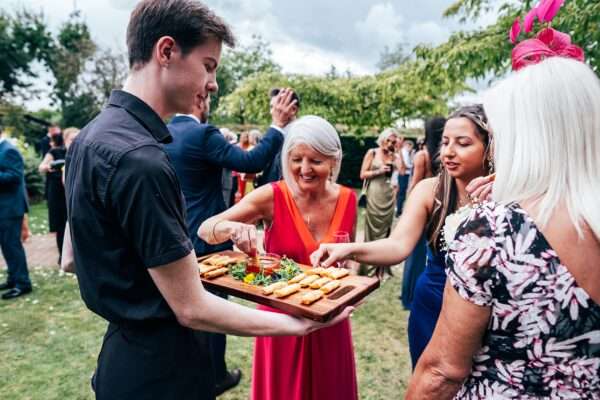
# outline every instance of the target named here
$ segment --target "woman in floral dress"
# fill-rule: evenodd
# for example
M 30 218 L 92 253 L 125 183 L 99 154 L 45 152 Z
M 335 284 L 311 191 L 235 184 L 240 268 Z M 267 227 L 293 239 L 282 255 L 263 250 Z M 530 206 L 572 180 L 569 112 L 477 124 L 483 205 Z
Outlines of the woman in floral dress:
M 600 216 L 598 205 L 600 194 L 600 80 L 585 63 L 568 58 L 552 57 L 520 70 L 487 93 L 484 104 L 493 134 L 497 175 L 493 190 L 493 200 L 474 209 L 460 226 L 450 246 L 447 262 L 448 280 L 441 314 L 432 339 L 421 358 L 409 386 L 407 399 L 600 399 Z M 569 36 L 547 31 L 554 36 L 553 46 Z M 528 60 L 540 61 L 529 51 Z M 573 49 L 563 54 L 582 54 Z M 540 42 L 530 43 L 534 49 Z

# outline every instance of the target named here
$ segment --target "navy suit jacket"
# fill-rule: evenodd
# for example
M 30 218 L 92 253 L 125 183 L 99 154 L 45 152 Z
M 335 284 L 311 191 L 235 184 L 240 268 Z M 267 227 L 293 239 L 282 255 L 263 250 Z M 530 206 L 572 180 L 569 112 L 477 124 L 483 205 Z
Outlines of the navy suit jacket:
M 276 154 L 282 146 L 283 136 L 277 129 L 270 128 L 262 140 L 250 151 L 245 151 L 238 146 L 230 144 L 215 126 L 207 124 L 201 124 L 191 117 L 185 116 L 175 116 L 167 126 L 173 138 L 173 142 L 164 145 L 178 176 L 185 199 L 187 212 L 186 220 L 189 233 L 197 255 L 201 255 L 233 247 L 230 242 L 215 246 L 209 245 L 197 236 L 197 231 L 202 222 L 226 209 L 222 192 L 222 172 L 224 168 L 241 172 L 254 173 L 260 172 Z
M 21 217 L 28 212 L 28 205 L 24 174 L 24 162 L 22 157 L 17 148 L 7 140 L 0 141 L 0 219 Z

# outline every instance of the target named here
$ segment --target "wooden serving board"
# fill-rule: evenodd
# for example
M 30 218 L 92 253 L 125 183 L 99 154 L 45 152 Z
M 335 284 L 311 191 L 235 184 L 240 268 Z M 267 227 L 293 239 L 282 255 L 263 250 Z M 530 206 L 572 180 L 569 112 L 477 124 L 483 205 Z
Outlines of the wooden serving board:
M 362 276 L 350 275 L 340 279 L 341 286 L 336 290 L 310 305 L 302 305 L 301 300 L 302 295 L 311 289 L 305 288 L 285 298 L 278 298 L 273 295 L 264 295 L 262 291 L 263 286 L 250 285 L 233 278 L 229 273 L 213 279 L 201 278 L 205 287 L 218 290 L 237 297 L 281 310 L 293 315 L 305 317 L 320 322 L 326 322 L 344 310 L 347 306 L 355 304 L 380 286 L 379 279 Z M 226 255 L 244 261 L 248 257 L 243 253 L 229 250 L 217 253 L 221 255 Z M 300 268 L 307 269 L 312 267 L 299 264 Z M 213 255 L 208 255 L 197 259 L 200 261 Z

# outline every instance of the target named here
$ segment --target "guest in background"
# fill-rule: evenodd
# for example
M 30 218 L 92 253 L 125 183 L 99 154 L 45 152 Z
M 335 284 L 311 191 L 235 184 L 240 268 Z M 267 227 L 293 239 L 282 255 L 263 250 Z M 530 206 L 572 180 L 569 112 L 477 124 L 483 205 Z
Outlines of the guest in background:
M 563 54 L 580 55 L 579 60 L 548 56 L 550 50 L 541 40 L 537 40 L 518 44 L 511 54 L 519 54 L 518 46 L 523 45 L 528 51 L 521 61 L 530 64 L 501 82 L 483 97 L 493 135 L 496 175 L 492 195 L 495 202 L 487 202 L 471 211 L 453 235 L 447 259 L 448 283 L 445 289 L 442 311 L 432 339 L 422 356 L 409 385 L 407 399 L 597 399 L 600 392 L 600 217 L 598 210 L 600 171 L 600 81 L 594 71 L 582 61 L 583 52 L 573 45 Z M 563 35 L 560 40 L 569 40 L 567 34 L 547 31 L 551 35 Z M 520 65 L 518 57 L 512 64 Z
M 253 129 L 249 131 L 250 141 L 251 146 L 255 146 L 258 144 L 262 137 L 262 133 L 257 129 Z
M 397 181 L 398 191 L 397 189 L 396 204 L 396 218 L 402 213 L 404 203 L 409 185 L 409 181 L 412 174 L 413 166 L 413 156 L 412 151 L 413 143 L 410 139 L 403 140 L 399 151 L 396 153 L 399 159 L 397 163 L 402 165 L 402 168 L 398 170 Z
M 251 192 L 254 188 L 254 181 L 256 174 L 237 171 L 236 170 L 238 178 L 238 189 L 236 195 L 236 202 L 238 202 L 246 195 Z M 252 144 L 251 136 L 249 131 L 243 131 L 240 135 L 239 144 L 238 142 L 239 147 L 245 151 L 249 151 L 254 148 L 254 144 Z
M 224 200 L 226 208 L 230 207 L 234 204 L 235 200 L 235 196 L 237 192 L 238 182 L 238 177 L 237 172 L 231 170 L 227 168 L 224 168 L 222 177 L 223 195 Z M 237 135 L 234 132 L 227 128 L 221 128 L 220 130 L 223 135 L 227 141 L 231 144 L 236 144 L 238 141 Z
M 48 211 L 49 231 L 55 234 L 56 242 L 59 253 L 58 265 L 61 265 L 61 261 L 64 235 L 67 218 L 67 209 L 64 185 L 63 182 L 63 167 L 65 162 L 66 150 L 62 135 L 55 135 L 51 137 L 51 147 L 40 164 L 38 169 L 40 173 L 46 175 L 47 189 L 47 203 Z
M 26 257 L 22 242 L 27 234 L 28 228 L 24 218 L 28 210 L 28 203 L 25 182 L 23 159 L 17 148 L 4 137 L 3 127 L 0 127 L 0 248 L 8 268 L 8 274 L 6 282 L 0 284 L 0 291 L 7 291 L 1 295 L 4 300 L 15 298 L 31 292 L 32 286 L 29 276 Z
M 311 257 L 312 265 L 320 264 L 326 267 L 338 261 L 351 258 L 361 262 L 376 265 L 393 265 L 402 262 L 411 252 L 425 231 L 428 239 L 429 248 L 425 272 L 418 278 L 412 304 L 408 327 L 409 345 L 413 368 L 432 335 L 441 307 L 443 290 L 446 279 L 444 255 L 446 251 L 444 243 L 442 230 L 446 217 L 465 205 L 469 204 L 469 199 L 465 188 L 472 179 L 489 174 L 489 134 L 483 109 L 480 105 L 463 107 L 452 114 L 445 125 L 442 142 L 441 155 L 444 168 L 439 176 L 421 181 L 409 195 L 405 210 L 390 237 L 371 242 L 343 244 L 322 244 Z
M 282 179 L 281 164 L 281 147 L 279 151 L 276 155 L 257 178 L 257 187 L 267 183 L 276 182 Z M 301 104 L 298 94 L 294 91 L 292 91 L 292 100 L 294 103 L 292 110 L 291 122 L 295 120 L 299 111 Z M 270 104 L 271 110 L 276 105 L 277 97 L 283 89 L 279 88 L 274 88 L 269 92 L 270 100 Z M 283 129 L 284 138 L 286 134 L 286 129 Z
M 76 138 L 80 131 L 78 128 L 72 127 L 70 127 L 65 129 L 63 133 L 63 137 L 65 149 L 69 150 L 68 149 L 75 138 Z
M 51 124 L 47 130 L 47 134 L 36 143 L 36 150 L 42 159 L 51 148 L 50 140 L 53 136 L 61 134 L 61 130 L 59 126 L 55 124 Z
M 442 135 L 446 120 L 444 117 L 435 117 L 426 121 L 425 126 L 424 148 L 418 151 L 413 158 L 413 172 L 410 181 L 409 187 L 407 191 L 408 193 L 422 180 L 437 175 L 440 167 L 439 151 L 441 144 Z
M 365 216 L 365 228 L 364 241 L 368 242 L 384 238 L 389 235 L 394 218 L 395 198 L 391 182 L 393 167 L 396 161 L 395 154 L 395 147 L 398 137 L 394 129 L 388 128 L 381 133 L 377 140 L 378 147 L 368 150 L 363 159 L 360 175 L 361 180 L 367 180 L 366 187 L 366 194 L 367 202 Z M 373 269 L 381 279 L 385 273 L 392 274 L 389 266 Z M 362 266 L 361 272 L 366 272 L 367 266 Z
M 443 129 L 446 122 L 446 118 L 436 117 L 426 121 L 425 126 L 425 144 L 424 148 L 415 154 L 413 173 L 408 191 L 410 192 L 421 180 L 432 177 L 438 174 L 440 165 L 439 160 L 439 150 L 442 140 Z M 410 310 L 417 281 L 419 277 L 425 268 L 427 257 L 427 240 L 425 231 L 422 236 L 407 259 L 404 264 L 402 286 L 400 298 L 405 309 Z
M 223 196 L 222 176 L 224 168 L 251 173 L 259 171 L 271 160 L 280 148 L 283 137 L 281 130 L 289 122 L 291 114 L 291 92 L 284 90 L 278 98 L 276 106 L 272 110 L 273 125 L 278 128 L 270 128 L 260 144 L 248 151 L 239 146 L 229 143 L 217 128 L 207 123 L 210 107 L 210 99 L 197 96 L 190 115 L 177 115 L 167 126 L 173 138 L 172 142 L 165 145 L 165 149 L 169 156 L 181 185 L 186 205 L 186 221 L 189 232 L 196 232 L 201 224 L 207 219 L 227 209 Z M 200 340 L 208 340 L 215 373 L 215 391 L 217 395 L 237 385 L 241 378 L 241 371 L 237 369 L 228 372 L 225 360 L 226 335 L 217 333 L 201 334 Z M 219 245 L 211 245 L 193 234 L 192 239 L 196 255 L 200 256 L 218 251 L 232 249 L 232 243 L 228 241 Z M 244 143 L 248 144 L 246 131 L 242 136 Z M 213 292 L 226 299 L 225 293 Z

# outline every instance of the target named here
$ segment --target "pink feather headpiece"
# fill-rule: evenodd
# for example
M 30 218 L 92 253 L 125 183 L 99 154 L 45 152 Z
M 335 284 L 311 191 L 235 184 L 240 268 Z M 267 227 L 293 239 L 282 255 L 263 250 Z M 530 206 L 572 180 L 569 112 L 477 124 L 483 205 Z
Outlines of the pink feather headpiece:
M 549 27 L 545 28 L 536 35 L 536 37 L 524 40 L 517 44 L 517 39 L 521 32 L 521 22 L 519 16 L 513 24 L 509 34 L 511 42 L 516 45 L 512 51 L 512 67 L 515 71 L 532 64 L 536 64 L 547 58 L 557 56 L 576 59 L 577 60 L 583 62 L 585 58 L 582 48 L 571 43 L 571 39 L 569 35 Z M 524 19 L 523 26 L 525 33 L 529 33 L 533 28 L 536 16 L 540 23 L 550 23 L 566 0 L 541 0 L 541 2 L 528 13 Z

